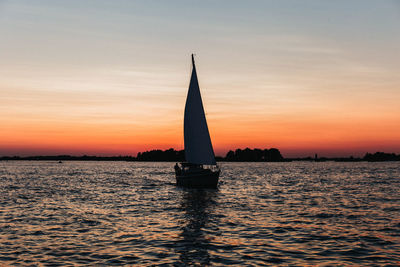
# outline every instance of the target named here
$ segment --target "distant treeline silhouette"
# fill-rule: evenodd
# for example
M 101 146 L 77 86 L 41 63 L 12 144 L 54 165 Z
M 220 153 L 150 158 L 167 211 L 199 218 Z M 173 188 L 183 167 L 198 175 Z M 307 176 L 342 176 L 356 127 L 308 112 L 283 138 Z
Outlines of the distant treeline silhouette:
M 376 152 L 374 153 L 366 153 L 364 157 L 352 157 L 354 156 L 346 157 L 334 157 L 330 158 L 324 157 L 317 158 L 316 154 L 315 157 L 297 158 L 290 159 L 290 160 L 301 161 L 329 161 L 348 162 L 352 162 L 367 161 L 371 162 L 388 161 L 400 161 L 400 154 L 396 155 L 395 153 Z
M 297 160 L 314 161 L 325 161 L 329 160 L 338 161 L 369 161 L 373 162 L 382 161 L 400 161 L 400 156 L 393 153 L 375 152 L 377 153 L 368 153 L 362 158 L 347 157 L 337 158 L 331 158 L 321 157 L 322 158 L 313 157 L 284 159 L 279 150 L 275 148 L 267 149 L 253 149 L 247 148 L 245 149 L 237 149 L 234 151 L 229 151 L 225 157 L 216 157 L 216 161 L 241 162 L 276 162 Z M 185 155 L 184 150 L 175 150 L 171 148 L 166 150 L 152 150 L 138 153 L 136 157 L 130 156 L 87 156 L 89 155 L 79 156 L 62 155 L 52 156 L 29 156 L 25 157 L 13 156 L 6 156 L 0 157 L 0 160 L 41 160 L 48 161 L 52 160 L 63 161 L 77 160 L 84 161 L 159 161 L 180 162 L 185 161 Z
M 272 162 L 285 161 L 281 154 L 279 150 L 275 148 L 267 149 L 253 149 L 247 148 L 243 150 L 241 149 L 237 149 L 234 151 L 229 151 L 225 157 L 216 157 L 217 161 L 241 161 L 245 162 L 256 161 L 274 161 Z M 177 151 L 172 148 L 164 151 L 160 150 L 155 150 L 140 152 L 137 155 L 136 160 L 141 161 L 175 161 L 177 162 L 185 160 L 185 155 L 184 150 L 179 150 Z
M 161 150 L 153 150 L 149 151 L 141 152 L 138 153 L 136 159 L 138 161 L 174 161 L 178 162 L 186 160 L 185 159 L 185 155 L 184 150 L 181 150 L 177 151 L 171 148 L 165 151 Z
M 368 153 L 367 152 L 363 159 L 363 160 L 368 161 L 400 161 L 400 154 L 398 155 L 391 153 L 377 152 L 373 154 Z
M 229 151 L 224 159 L 226 161 L 252 162 L 263 162 L 261 161 L 270 162 L 277 162 L 284 161 L 284 159 L 279 150 L 275 148 L 267 149 L 259 149 L 257 148 L 253 149 L 247 148 L 245 149 L 237 149 L 234 151 Z

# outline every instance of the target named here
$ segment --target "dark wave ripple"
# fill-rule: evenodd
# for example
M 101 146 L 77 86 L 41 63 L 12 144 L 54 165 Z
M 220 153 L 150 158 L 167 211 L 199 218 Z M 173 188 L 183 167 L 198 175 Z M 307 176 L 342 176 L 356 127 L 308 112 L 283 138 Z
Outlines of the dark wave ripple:
M 136 264 L 140 265 L 171 264 L 179 266 L 194 265 L 388 265 L 400 265 L 400 167 L 398 163 L 305 163 L 301 162 L 285 163 L 223 163 L 222 183 L 219 190 L 189 190 L 175 187 L 171 163 L 85 162 L 67 162 L 60 164 L 53 162 L 0 162 L 0 263 L 15 265 L 41 264 L 46 265 L 115 265 Z

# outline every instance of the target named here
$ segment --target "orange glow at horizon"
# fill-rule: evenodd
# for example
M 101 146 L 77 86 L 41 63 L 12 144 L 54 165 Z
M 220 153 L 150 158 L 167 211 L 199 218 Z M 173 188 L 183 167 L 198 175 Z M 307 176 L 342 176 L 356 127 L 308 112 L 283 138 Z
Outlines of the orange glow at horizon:
M 279 121 L 239 121 L 235 118 L 227 119 L 217 119 L 210 115 L 209 126 L 216 155 L 224 156 L 228 150 L 233 150 L 239 148 L 278 148 L 285 157 L 310 156 L 317 152 L 320 156 L 361 156 L 367 152 L 383 151 L 388 152 L 396 152 L 400 151 L 398 135 L 400 131 L 400 125 L 396 123 L 394 118 L 376 124 L 366 121 L 359 121 L 355 123 L 351 121 L 307 121 L 300 119 L 279 117 Z M 57 155 L 61 154 L 82 155 L 131 155 L 136 156 L 137 152 L 155 149 L 166 149 L 170 148 L 183 149 L 182 122 L 176 121 L 168 125 L 154 126 L 146 125 L 104 124 L 66 123 L 15 123 L 11 128 L 11 121 L 1 134 L 0 156 L 9 155 Z M 385 129 L 385 131 L 373 131 L 373 129 Z

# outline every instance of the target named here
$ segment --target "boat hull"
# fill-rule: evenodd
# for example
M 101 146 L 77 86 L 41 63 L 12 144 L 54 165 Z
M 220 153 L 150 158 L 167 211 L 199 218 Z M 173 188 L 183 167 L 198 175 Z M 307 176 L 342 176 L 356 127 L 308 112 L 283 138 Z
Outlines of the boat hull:
M 190 173 L 183 174 L 179 174 L 181 175 L 176 174 L 176 184 L 179 186 L 193 188 L 217 188 L 219 179 L 219 176 L 220 172 L 218 171 L 212 172 L 214 171 L 206 171 L 202 172 Z

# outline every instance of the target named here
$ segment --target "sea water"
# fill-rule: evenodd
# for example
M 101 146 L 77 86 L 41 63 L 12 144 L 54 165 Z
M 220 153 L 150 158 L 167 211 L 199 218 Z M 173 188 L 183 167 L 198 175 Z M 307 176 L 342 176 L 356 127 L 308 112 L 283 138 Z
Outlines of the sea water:
M 109 162 L 76 162 L 4 161 L 0 163 L 0 265 L 131 265 L 244 265 L 248 266 L 277 265 L 389 265 L 400 266 L 400 163 L 384 163 L 287 162 L 283 163 L 221 163 L 222 173 L 218 190 L 198 190 L 179 188 L 174 183 L 173 163 Z

